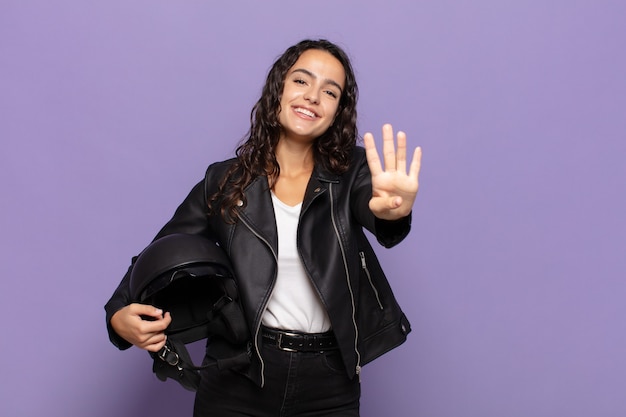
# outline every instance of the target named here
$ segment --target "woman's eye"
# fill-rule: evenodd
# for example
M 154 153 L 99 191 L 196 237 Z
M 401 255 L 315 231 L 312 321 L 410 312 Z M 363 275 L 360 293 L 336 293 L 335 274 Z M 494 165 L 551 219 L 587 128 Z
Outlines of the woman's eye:
M 335 94 L 335 92 L 331 90 L 327 90 L 326 93 L 328 95 L 334 98 L 337 98 L 338 96 L 336 92 Z
M 296 79 L 293 81 L 297 84 L 301 84 L 302 85 L 306 84 L 306 82 L 304 80 L 300 79 Z

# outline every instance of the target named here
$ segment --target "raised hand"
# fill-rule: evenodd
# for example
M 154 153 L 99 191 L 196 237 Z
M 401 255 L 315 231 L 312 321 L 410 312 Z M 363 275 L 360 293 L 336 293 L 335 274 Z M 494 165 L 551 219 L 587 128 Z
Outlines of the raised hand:
M 408 173 L 407 168 L 406 135 L 403 131 L 397 133 L 397 151 L 394 141 L 393 127 L 389 124 L 385 124 L 382 129 L 383 141 L 383 150 L 384 170 L 377 150 L 373 135 L 369 132 L 364 135 L 364 142 L 367 161 L 372 175 L 372 197 L 369 203 L 369 208 L 377 218 L 388 220 L 396 220 L 406 216 L 410 213 L 418 190 L 418 180 L 421 163 L 421 147 L 415 148 Z

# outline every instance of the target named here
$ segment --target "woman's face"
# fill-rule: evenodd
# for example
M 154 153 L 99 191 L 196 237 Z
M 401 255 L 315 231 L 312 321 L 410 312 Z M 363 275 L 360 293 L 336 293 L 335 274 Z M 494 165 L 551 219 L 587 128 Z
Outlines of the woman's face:
M 281 109 L 278 117 L 282 130 L 281 138 L 286 138 L 298 140 L 312 141 L 323 134 L 332 124 L 335 118 L 345 83 L 345 71 L 340 61 L 324 50 L 310 49 L 302 53 L 296 62 L 287 72 L 280 102 Z

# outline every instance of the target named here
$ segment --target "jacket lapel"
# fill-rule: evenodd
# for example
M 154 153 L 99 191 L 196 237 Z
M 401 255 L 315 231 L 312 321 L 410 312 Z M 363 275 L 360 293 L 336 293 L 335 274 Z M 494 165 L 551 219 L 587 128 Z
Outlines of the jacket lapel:
M 276 254 L 278 250 L 278 243 L 276 222 L 268 182 L 266 177 L 257 177 L 244 191 L 247 204 L 240 212 L 240 215 L 243 220 L 252 230 L 256 234 L 262 239 L 266 241 L 273 249 Z

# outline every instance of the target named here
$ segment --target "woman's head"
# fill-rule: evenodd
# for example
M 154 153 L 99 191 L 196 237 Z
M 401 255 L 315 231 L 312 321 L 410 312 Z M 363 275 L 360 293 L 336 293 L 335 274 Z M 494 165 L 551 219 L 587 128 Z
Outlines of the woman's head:
M 281 127 L 281 140 L 293 140 L 306 144 L 311 144 L 326 132 L 334 122 L 337 114 L 345 83 L 345 72 L 341 63 L 332 55 L 324 50 L 310 49 L 303 52 L 295 63 L 288 71 L 283 84 L 282 95 L 280 101 L 278 120 Z
M 347 167 L 348 158 L 355 144 L 357 136 L 356 123 L 357 116 L 356 107 L 358 95 L 358 89 L 353 69 L 347 54 L 338 46 L 326 40 L 304 40 L 287 49 L 273 64 L 268 74 L 260 98 L 253 108 L 251 116 L 251 128 L 248 142 L 252 141 L 257 152 L 267 150 L 272 154 L 280 136 L 282 129 L 279 119 L 281 108 L 280 104 L 285 84 L 285 80 L 289 71 L 304 52 L 312 49 L 327 52 L 340 62 L 343 68 L 345 75 L 343 88 L 334 120 L 326 132 L 317 139 L 315 147 L 317 162 L 325 165 L 333 171 L 343 172 Z M 264 166 L 272 173 L 276 173 L 273 167 Z
M 336 45 L 326 40 L 304 40 L 286 50 L 275 62 L 269 71 L 261 97 L 254 109 L 255 120 L 264 119 L 277 126 L 280 109 L 280 102 L 286 77 L 289 71 L 304 52 L 312 49 L 326 52 L 333 56 L 343 66 L 345 77 L 343 91 L 339 103 L 336 120 L 329 130 L 338 129 L 356 124 L 356 105 L 358 94 L 358 88 L 350 61 L 346 53 Z M 356 135 L 353 133 L 351 140 L 356 140 Z

